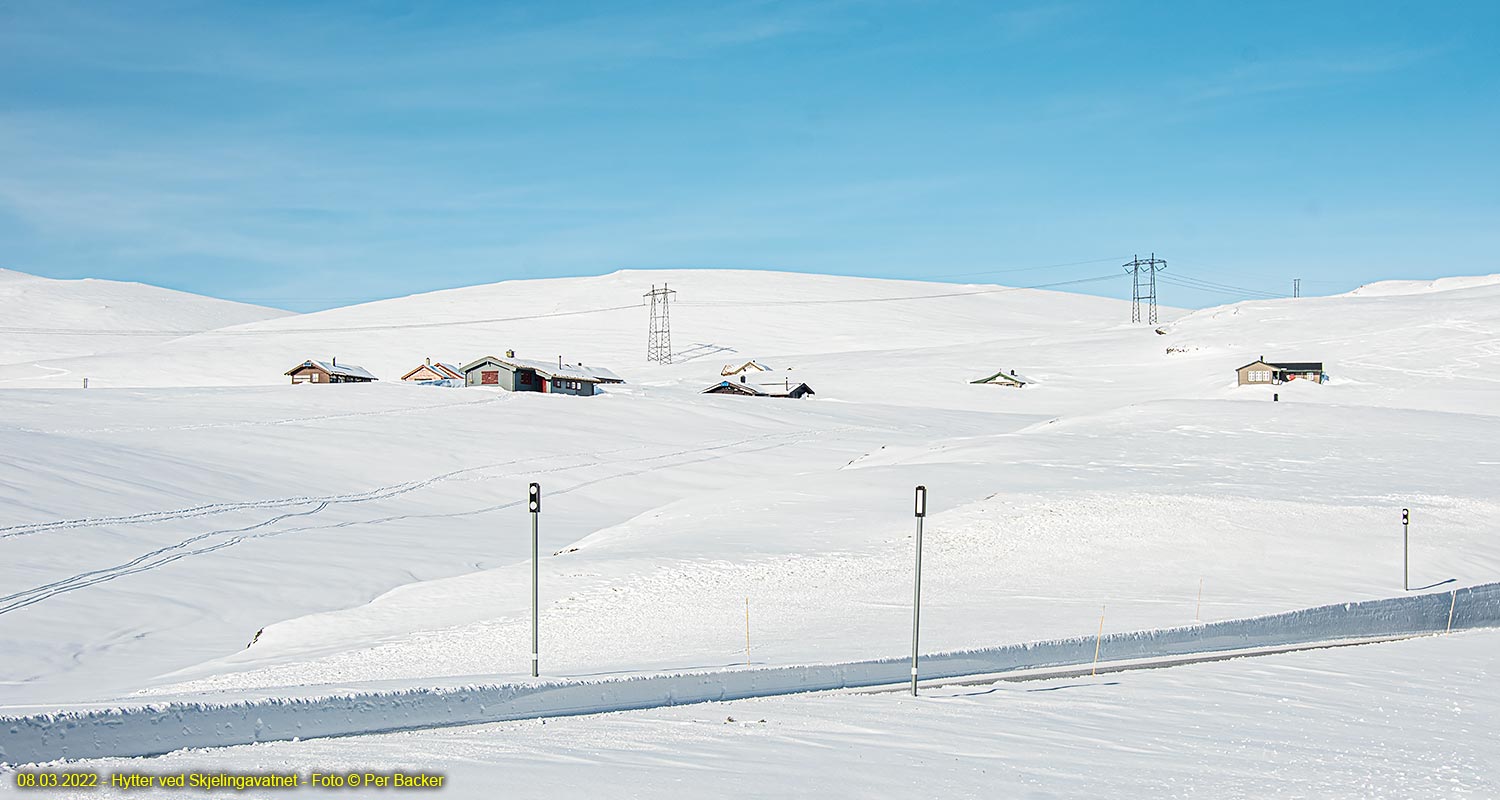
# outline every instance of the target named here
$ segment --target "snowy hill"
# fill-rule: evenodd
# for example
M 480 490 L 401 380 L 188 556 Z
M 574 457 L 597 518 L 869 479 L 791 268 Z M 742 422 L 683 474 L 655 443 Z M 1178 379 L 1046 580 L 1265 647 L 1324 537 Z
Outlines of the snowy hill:
M 1366 297 L 1430 293 L 1489 286 L 1500 284 L 1500 273 L 1480 276 L 1462 276 L 1448 277 L 1425 281 L 1401 280 L 1382 281 L 1363 285 L 1349 292 L 1345 296 L 1362 296 Z
M 290 316 L 290 312 L 205 297 L 142 284 L 93 279 L 54 280 L 0 268 L 0 303 L 7 311 L 0 329 L 0 364 L 12 364 L 137 349 L 204 330 Z M 44 369 L 21 369 L 15 374 L 50 374 Z
M 675 359 L 710 378 L 725 362 L 769 355 L 885 351 L 986 342 L 1002 336 L 1031 337 L 1110 327 L 1122 320 L 1122 303 L 1097 297 L 994 286 L 958 285 L 767 272 L 682 270 L 678 271 L 622 271 L 600 277 L 515 281 L 429 293 L 233 327 L 119 355 L 58 361 L 44 366 L 90 376 L 98 386 L 282 385 L 286 369 L 308 358 L 336 358 L 365 367 L 386 381 L 396 379 L 426 358 L 461 363 L 513 349 L 522 358 L 592 363 L 642 375 L 649 314 L 641 296 L 653 286 L 668 283 L 676 291 L 671 318 Z M 12 385 L 54 386 L 71 384 L 29 368 L 0 370 Z M 145 360 L 162 368 L 143 373 L 136 367 Z

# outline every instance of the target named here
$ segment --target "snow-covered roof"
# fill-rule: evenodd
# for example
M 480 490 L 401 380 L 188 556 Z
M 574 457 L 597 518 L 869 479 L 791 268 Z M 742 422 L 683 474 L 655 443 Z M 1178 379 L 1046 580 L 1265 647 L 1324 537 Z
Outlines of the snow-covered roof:
M 316 360 L 308 360 L 283 374 L 290 375 L 302 369 L 313 367 L 317 368 L 331 375 L 337 375 L 374 380 L 378 380 L 374 375 L 360 366 L 347 364 L 338 364 Z
M 1258 359 L 1235 369 L 1241 369 L 1258 364 L 1263 364 L 1281 370 L 1292 372 L 1323 372 L 1323 362 L 1274 362 Z
M 763 384 L 759 385 L 733 380 L 724 380 L 705 389 L 702 393 L 718 393 L 726 389 L 733 392 L 750 396 L 785 397 L 799 389 L 806 389 L 806 394 L 814 394 L 813 390 L 805 382 L 795 381 L 788 383 Z
M 601 381 L 608 383 L 624 383 L 625 380 L 609 369 L 590 365 L 587 366 L 580 364 L 575 366 L 593 375 Z
M 444 362 L 433 362 L 419 365 L 401 377 L 402 381 L 408 380 L 415 374 L 424 369 L 428 369 L 441 379 L 462 379 L 464 376 L 462 372 L 452 365 Z
M 1014 383 L 1023 385 L 1035 382 L 1030 379 L 1013 371 L 1002 370 L 987 377 L 972 381 L 973 384 L 992 383 Z

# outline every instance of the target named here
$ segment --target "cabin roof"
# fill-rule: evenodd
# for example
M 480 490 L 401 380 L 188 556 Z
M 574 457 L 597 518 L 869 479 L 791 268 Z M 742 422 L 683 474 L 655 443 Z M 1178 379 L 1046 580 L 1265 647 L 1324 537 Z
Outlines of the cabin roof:
M 443 362 L 434 362 L 430 363 L 425 363 L 418 366 L 402 376 L 400 380 L 406 380 L 416 373 L 425 368 L 431 370 L 436 374 L 443 378 L 460 379 L 464 377 L 462 371 L 450 364 Z
M 1027 378 L 1012 371 L 1002 370 L 989 376 L 976 380 L 970 382 L 973 384 L 996 383 L 1002 382 L 1022 385 L 1035 382 Z
M 767 384 L 754 384 L 733 380 L 723 380 L 705 389 L 702 393 L 714 393 L 718 390 L 726 388 L 736 393 L 752 396 L 781 397 L 786 397 L 800 389 L 805 389 L 807 394 L 816 394 L 805 382 L 797 381 L 787 384 L 783 383 Z
M 365 378 L 371 380 L 376 380 L 375 376 L 360 366 L 345 364 L 335 364 L 318 360 L 308 360 L 283 374 L 290 375 L 307 368 L 315 368 L 331 375 Z
M 507 367 L 513 370 L 530 370 L 548 379 L 559 378 L 594 383 L 601 383 L 611 380 L 623 382 L 618 376 L 606 369 L 565 364 L 559 366 L 552 363 L 513 358 L 503 358 L 491 355 L 482 357 L 464 366 L 462 371 L 466 373 L 488 362 Z
M 1262 359 L 1258 359 L 1235 369 L 1236 371 L 1258 364 L 1289 372 L 1323 372 L 1323 362 L 1271 362 Z

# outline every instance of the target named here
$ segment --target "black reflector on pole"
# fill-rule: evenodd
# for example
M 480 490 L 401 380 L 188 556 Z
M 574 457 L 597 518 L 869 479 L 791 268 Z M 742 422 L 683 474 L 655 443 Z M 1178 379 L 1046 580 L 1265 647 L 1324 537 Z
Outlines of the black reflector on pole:
M 529 512 L 538 514 L 541 510 L 541 489 L 538 483 L 533 482 L 529 486 Z

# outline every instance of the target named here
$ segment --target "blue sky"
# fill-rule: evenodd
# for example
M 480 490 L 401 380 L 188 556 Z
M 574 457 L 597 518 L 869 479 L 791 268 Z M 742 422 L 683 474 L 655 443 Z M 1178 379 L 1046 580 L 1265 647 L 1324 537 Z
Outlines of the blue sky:
M 510 278 L 597 274 L 625 267 L 735 267 L 1032 285 L 1112 274 L 1134 252 L 1164 255 L 1172 280 L 1216 283 L 1214 291 L 1164 284 L 1163 304 L 1199 307 L 1270 292 L 1334 293 L 1374 279 L 1500 272 L 1500 3 L 752 2 L 733 3 L 99 2 L 0 0 L 0 266 L 55 277 L 112 277 L 301 310 Z M 1077 289 L 1128 296 L 1127 278 Z

